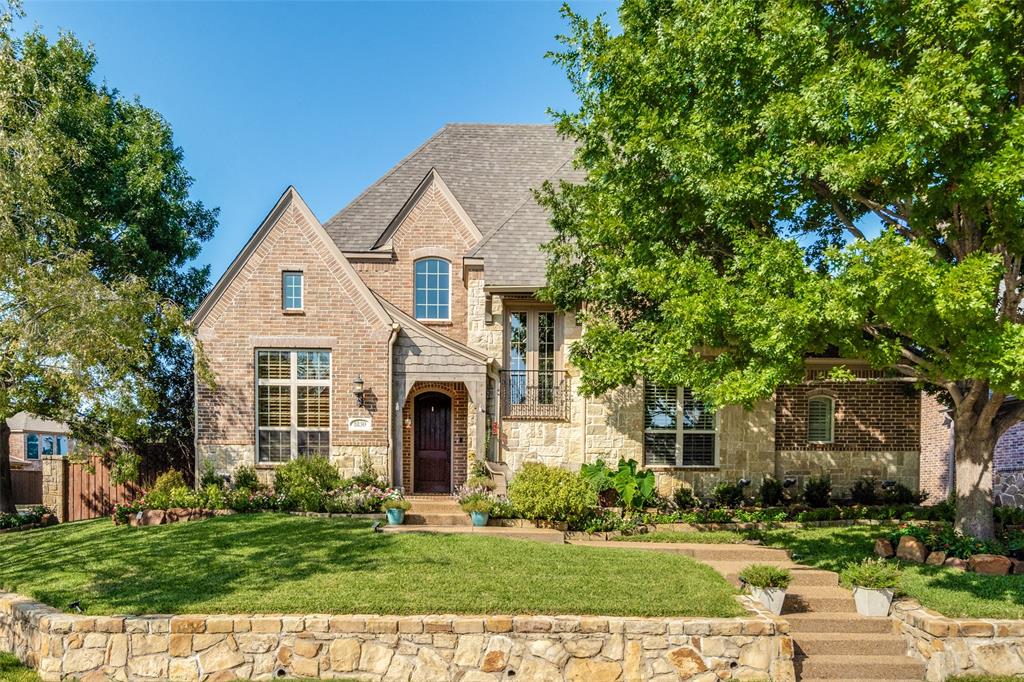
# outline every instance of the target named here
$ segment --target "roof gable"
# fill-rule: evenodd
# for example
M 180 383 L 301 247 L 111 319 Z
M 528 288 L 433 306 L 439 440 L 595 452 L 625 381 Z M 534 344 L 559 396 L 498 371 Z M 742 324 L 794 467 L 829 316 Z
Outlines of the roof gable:
M 482 237 L 481 232 L 455 197 L 436 169 L 431 168 L 413 193 L 374 244 L 372 250 L 388 247 L 393 236 L 423 198 L 431 190 L 436 188 L 457 218 L 457 222 L 463 226 L 467 234 L 461 236 L 471 245 L 478 243 Z

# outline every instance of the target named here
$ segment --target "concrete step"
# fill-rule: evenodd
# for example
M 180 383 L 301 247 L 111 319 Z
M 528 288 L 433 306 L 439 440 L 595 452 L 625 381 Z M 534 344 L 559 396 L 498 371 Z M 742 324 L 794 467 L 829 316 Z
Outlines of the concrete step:
M 395 534 L 402 533 L 472 534 L 545 542 L 555 544 L 564 544 L 564 534 L 560 531 L 549 529 L 527 528 L 512 528 L 488 526 L 484 527 L 464 526 L 413 526 L 404 525 L 400 526 L 385 526 L 382 532 Z
M 790 630 L 795 637 L 797 633 L 823 633 L 890 634 L 894 632 L 892 622 L 887 618 L 871 618 L 860 616 L 856 613 L 850 614 L 843 613 L 835 614 L 808 612 L 786 614 L 785 619 L 790 623 Z
M 880 680 L 909 679 L 920 680 L 924 678 L 925 667 L 923 663 L 907 656 L 863 655 L 817 655 L 809 657 L 796 657 L 794 663 L 797 679 L 805 681 L 809 679 L 836 680 L 849 680 L 854 675 L 856 679 L 871 680 Z
M 437 503 L 429 503 L 427 504 L 413 504 L 407 513 L 430 514 L 446 514 L 463 513 L 461 509 L 457 504 Z
M 421 513 L 411 510 L 406 513 L 404 521 L 404 525 L 409 525 L 422 526 L 426 525 L 433 526 L 472 526 L 470 516 L 460 510 L 456 513 Z
M 875 655 L 902 656 L 906 654 L 907 645 L 902 638 L 894 634 L 862 633 L 826 633 L 794 632 L 792 636 L 797 652 L 806 656 L 833 655 L 840 651 L 844 655 Z
M 782 615 L 786 616 L 797 613 L 808 613 L 850 615 L 856 615 L 856 606 L 852 596 L 832 597 L 804 595 L 787 592 L 783 606 Z
M 790 563 L 788 555 L 782 550 L 755 545 L 733 544 L 706 544 L 606 541 L 576 541 L 572 544 L 577 544 L 613 548 L 653 551 L 681 554 L 703 561 L 711 562 L 722 561 L 739 561 L 748 563 L 760 563 L 783 562 Z
M 839 576 L 833 572 L 802 567 L 786 562 L 764 562 L 784 568 L 788 568 L 792 573 L 791 589 L 806 586 L 813 586 L 836 587 L 839 583 Z M 752 562 L 746 561 L 708 561 L 707 564 L 726 577 L 734 585 L 739 585 L 739 573 Z

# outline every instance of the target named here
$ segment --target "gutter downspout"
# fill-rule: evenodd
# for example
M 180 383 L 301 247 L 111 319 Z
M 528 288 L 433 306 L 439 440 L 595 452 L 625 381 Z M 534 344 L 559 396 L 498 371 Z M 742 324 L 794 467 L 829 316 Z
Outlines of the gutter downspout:
M 395 467 L 396 463 L 394 449 L 394 412 L 397 407 L 390 406 L 394 401 L 394 366 L 393 362 L 394 354 L 394 346 L 401 328 L 398 323 L 393 321 L 388 346 L 388 356 L 389 406 L 387 420 L 387 446 L 389 469 L 389 475 L 393 486 L 400 484 L 395 479 Z

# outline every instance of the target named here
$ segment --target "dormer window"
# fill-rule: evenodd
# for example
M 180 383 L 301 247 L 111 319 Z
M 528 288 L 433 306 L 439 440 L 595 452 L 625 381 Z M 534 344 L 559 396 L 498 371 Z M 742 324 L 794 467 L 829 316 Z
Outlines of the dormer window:
M 287 271 L 283 273 L 282 284 L 282 308 L 286 311 L 301 311 L 303 307 L 304 282 L 303 273 L 298 271 Z
M 450 263 L 444 259 L 436 258 L 425 258 L 415 262 L 415 316 L 417 320 L 434 321 L 447 321 L 451 320 L 450 307 Z

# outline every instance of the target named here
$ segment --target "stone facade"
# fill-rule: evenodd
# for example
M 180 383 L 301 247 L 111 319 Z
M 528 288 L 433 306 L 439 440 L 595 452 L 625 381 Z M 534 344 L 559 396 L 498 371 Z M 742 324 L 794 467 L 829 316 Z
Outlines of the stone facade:
M 997 471 L 993 473 L 993 497 L 997 504 L 1008 507 L 1024 507 L 1024 469 L 1015 471 Z
M 947 618 L 936 612 L 922 607 L 916 601 L 905 599 L 894 603 L 892 614 L 899 631 L 906 638 L 909 655 L 924 661 L 926 665 L 926 679 L 930 682 L 940 682 L 954 676 L 990 675 L 999 676 L 1012 676 L 1024 674 L 1024 621 L 979 619 L 961 620 Z
M 793 682 L 793 645 L 785 621 L 772 617 L 744 597 L 750 616 L 732 619 L 653 619 L 588 616 L 407 616 L 257 615 L 102 617 L 68 615 L 18 595 L 0 593 L 0 647 L 12 651 L 46 681 L 76 678 L 83 682 L 153 680 L 210 681 L 246 679 L 355 677 L 362 680 L 494 682 L 514 677 L 532 682 L 663 682 L 762 679 Z

